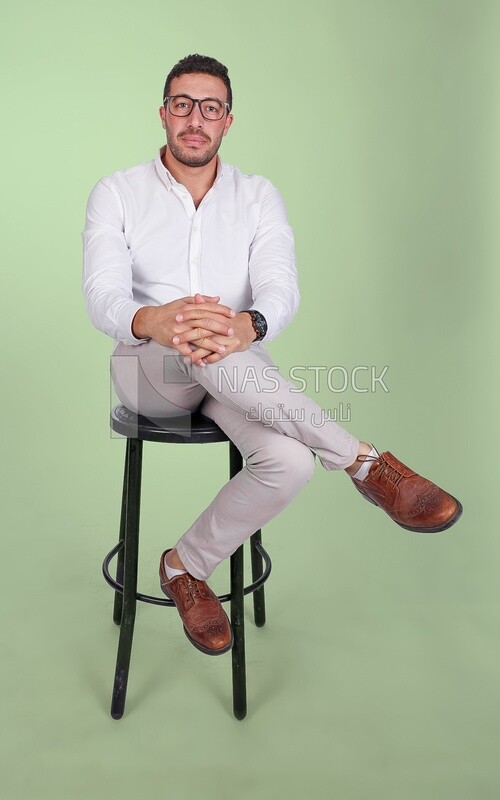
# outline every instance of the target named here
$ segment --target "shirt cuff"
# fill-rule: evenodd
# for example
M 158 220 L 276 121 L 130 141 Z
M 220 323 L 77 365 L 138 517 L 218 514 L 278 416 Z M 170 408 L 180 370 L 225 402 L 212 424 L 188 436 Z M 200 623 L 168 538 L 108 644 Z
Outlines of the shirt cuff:
M 117 339 L 127 345 L 139 345 L 149 341 L 149 338 L 139 339 L 134 336 L 132 332 L 132 322 L 137 311 L 145 306 L 134 301 L 127 301 L 120 309 L 116 316 L 117 330 Z
M 279 326 L 278 316 L 272 302 L 260 301 L 260 300 L 252 304 L 251 309 L 258 311 L 265 317 L 267 324 L 267 330 L 266 334 L 257 344 L 270 341 L 277 336 L 281 329 Z

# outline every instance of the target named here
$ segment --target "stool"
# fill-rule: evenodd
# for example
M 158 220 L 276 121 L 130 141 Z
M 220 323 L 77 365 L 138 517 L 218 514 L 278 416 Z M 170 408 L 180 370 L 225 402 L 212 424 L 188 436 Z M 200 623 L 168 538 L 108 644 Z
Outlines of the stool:
M 121 404 L 112 409 L 110 421 L 112 430 L 127 438 L 120 524 L 119 542 L 105 557 L 102 567 L 104 578 L 115 591 L 113 619 L 120 628 L 120 632 L 110 716 L 119 720 L 124 713 L 137 600 L 157 605 L 174 606 L 174 602 L 166 598 L 154 597 L 137 592 L 138 553 L 143 441 L 184 444 L 229 442 L 229 471 L 231 479 L 243 466 L 243 459 L 236 446 L 214 422 L 197 411 L 183 417 L 153 420 L 135 414 Z M 244 595 L 253 593 L 255 623 L 259 628 L 265 624 L 264 584 L 271 571 L 271 561 L 261 542 L 261 529 L 250 536 L 250 548 L 253 583 L 244 587 L 244 549 L 242 544 L 230 557 L 230 593 L 218 597 L 222 603 L 230 601 L 230 616 L 234 640 L 232 653 L 233 713 L 238 720 L 244 719 L 247 711 L 244 624 Z M 117 555 L 116 581 L 109 573 L 110 562 Z

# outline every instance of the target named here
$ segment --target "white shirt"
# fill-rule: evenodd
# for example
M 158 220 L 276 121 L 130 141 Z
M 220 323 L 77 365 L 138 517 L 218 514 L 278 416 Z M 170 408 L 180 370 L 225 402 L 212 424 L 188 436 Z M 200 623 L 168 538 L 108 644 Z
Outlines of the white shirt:
M 101 179 L 92 190 L 88 202 L 85 228 L 83 232 L 84 254 L 83 290 L 90 319 L 95 326 L 115 340 L 130 345 L 139 345 L 145 341 L 134 338 L 130 325 L 138 309 L 147 305 L 160 305 L 199 292 L 209 296 L 220 295 L 220 302 L 238 311 L 254 308 L 263 314 L 269 326 L 264 341 L 272 340 L 291 321 L 300 303 L 295 265 L 293 235 L 280 194 L 268 180 L 260 176 L 246 175 L 235 167 L 218 161 L 216 181 L 196 209 L 189 191 L 174 179 L 161 160 L 165 147 L 154 160 Z

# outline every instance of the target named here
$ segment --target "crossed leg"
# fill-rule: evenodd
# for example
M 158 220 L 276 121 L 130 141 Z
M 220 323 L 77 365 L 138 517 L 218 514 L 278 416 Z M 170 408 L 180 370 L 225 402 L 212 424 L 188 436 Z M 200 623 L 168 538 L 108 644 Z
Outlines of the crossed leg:
M 118 345 L 112 364 L 113 379 L 119 398 L 131 409 L 147 416 L 160 417 L 194 409 L 201 403 L 202 412 L 214 420 L 237 446 L 246 462 L 244 469 L 227 483 L 179 541 L 169 556 L 169 566 L 183 567 L 197 579 L 206 580 L 220 562 L 227 557 L 256 530 L 268 522 L 289 504 L 313 474 L 315 454 L 326 469 L 344 469 L 352 465 L 360 451 L 360 442 L 332 420 L 322 420 L 320 406 L 283 378 L 264 347 L 253 346 L 246 351 L 233 354 L 220 362 L 201 368 L 186 363 L 173 348 L 165 348 L 152 341 L 137 347 Z M 264 420 L 254 418 L 256 408 Z
M 118 345 L 112 361 L 113 380 L 120 400 L 133 411 L 152 418 L 188 414 L 198 406 L 222 428 L 239 449 L 246 461 L 245 467 L 223 487 L 214 499 L 172 549 L 165 551 L 160 561 L 160 580 L 163 591 L 174 600 L 191 642 L 205 653 L 225 653 L 233 644 L 230 623 L 217 598 L 205 582 L 219 562 L 234 552 L 241 543 L 288 505 L 312 475 L 316 455 L 326 470 L 346 470 L 363 496 L 385 510 L 398 525 L 416 532 L 437 532 L 449 528 L 460 516 L 462 508 L 458 500 L 407 467 L 390 453 L 369 453 L 370 445 L 357 440 L 335 422 L 322 416 L 320 407 L 283 378 L 264 347 L 252 346 L 245 352 L 232 354 L 221 361 L 203 368 L 186 364 L 177 351 L 151 341 L 137 347 Z M 358 476 L 356 460 L 367 461 L 362 477 Z

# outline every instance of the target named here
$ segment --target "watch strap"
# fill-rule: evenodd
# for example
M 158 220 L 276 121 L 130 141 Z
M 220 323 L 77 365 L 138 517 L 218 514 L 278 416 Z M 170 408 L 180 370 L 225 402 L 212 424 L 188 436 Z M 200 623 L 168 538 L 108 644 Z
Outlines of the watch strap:
M 259 341 L 263 339 L 267 332 L 267 322 L 263 314 L 258 311 L 254 309 L 246 309 L 244 313 L 249 313 L 251 317 L 253 327 L 256 334 L 256 337 L 254 341 Z

